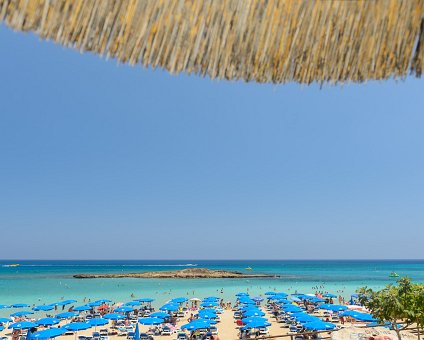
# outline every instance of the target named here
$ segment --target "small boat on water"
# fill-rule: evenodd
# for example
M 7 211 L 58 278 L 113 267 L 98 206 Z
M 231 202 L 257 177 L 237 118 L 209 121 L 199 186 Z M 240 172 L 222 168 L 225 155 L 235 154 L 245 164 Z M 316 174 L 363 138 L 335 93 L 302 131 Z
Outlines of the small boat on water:
M 16 267 L 20 266 L 20 264 L 15 263 L 11 264 L 3 265 L 3 267 Z
M 394 278 L 399 277 L 399 275 L 397 273 L 393 272 L 391 272 L 389 276 L 389 277 Z
M 254 270 L 250 267 L 246 267 L 245 270 Z

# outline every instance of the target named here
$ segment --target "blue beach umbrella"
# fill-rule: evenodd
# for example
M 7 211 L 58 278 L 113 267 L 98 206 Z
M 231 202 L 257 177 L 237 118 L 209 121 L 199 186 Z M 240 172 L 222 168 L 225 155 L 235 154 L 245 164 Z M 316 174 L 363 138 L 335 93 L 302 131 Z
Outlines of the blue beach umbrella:
M 77 316 L 79 314 L 75 312 L 62 312 L 64 313 L 60 313 L 56 315 L 56 318 L 63 319 L 65 319 Z
M 354 315 L 359 313 L 359 312 L 351 310 L 347 310 L 345 311 L 341 313 L 340 312 L 340 316 L 345 316 L 350 317 Z
M 35 311 L 49 311 L 54 309 L 54 306 L 50 305 L 39 305 L 41 306 L 36 306 L 32 308 Z
M 208 326 L 204 324 L 189 323 L 181 326 L 182 331 L 183 330 L 185 329 L 189 331 L 193 331 L 198 329 L 207 328 L 208 328 Z
M 275 292 L 273 292 L 269 291 L 271 292 L 266 292 L 265 295 L 268 296 L 272 296 L 278 294 Z
M 347 310 L 347 307 L 342 305 L 322 304 L 324 305 L 317 306 L 319 307 L 317 308 L 329 310 L 331 311 L 338 312 Z
M 130 301 L 124 304 L 124 306 L 137 306 L 142 304 L 142 302 L 135 300 L 137 301 Z
M 280 299 L 276 301 L 277 303 L 282 304 L 291 304 L 292 302 L 292 301 L 285 299 Z
M 38 325 L 32 322 L 24 321 L 20 321 L 22 322 L 16 322 L 11 324 L 8 328 L 11 329 L 28 329 L 33 328 L 38 326 Z
M 98 307 L 102 305 L 102 302 L 100 301 L 95 301 L 87 303 L 87 306 L 94 307 Z
M 102 304 L 109 303 L 110 303 L 113 301 L 109 299 L 100 299 L 95 301 L 96 302 L 98 302 Z
M 110 320 L 121 320 L 127 318 L 124 315 L 115 313 L 108 313 L 110 314 L 106 314 L 102 317 L 105 319 Z
M 57 337 L 63 335 L 67 330 L 63 328 L 53 328 L 49 329 L 38 331 L 32 334 L 31 333 L 31 338 L 40 339 L 48 339 Z
M 27 316 L 25 315 L 35 314 L 31 311 L 20 311 L 18 312 L 17 312 L 10 314 L 10 316 L 14 317 Z
M 140 338 L 140 333 L 138 324 L 136 324 L 136 326 L 133 338 L 135 340 L 139 340 Z
M 281 294 L 275 294 L 275 295 L 268 297 L 268 299 L 273 300 L 277 300 L 286 299 L 287 297 L 287 295 Z
M 36 321 L 37 325 L 44 326 L 50 326 L 58 324 L 60 321 L 59 319 L 53 318 L 47 317 L 49 318 L 43 318 Z
M 83 306 L 78 306 L 73 308 L 73 311 L 87 311 L 92 309 L 91 306 L 85 305 L 81 305 Z
M 304 310 L 299 307 L 294 305 L 283 305 L 282 308 L 285 312 L 292 313 L 302 312 Z
M 180 306 L 175 304 L 167 304 L 163 305 L 163 306 L 159 308 L 159 310 L 164 311 L 175 311 L 179 310 Z
M 330 309 L 332 305 L 330 304 L 322 304 L 318 306 L 318 309 L 321 309 L 330 310 Z
M 122 306 L 117 308 L 113 311 L 116 312 L 122 312 L 126 313 L 134 311 L 135 309 L 131 307 L 127 306 Z
M 209 319 L 203 318 L 199 318 L 201 319 L 197 319 L 196 321 L 200 320 L 201 321 L 205 321 L 209 322 L 210 326 L 211 325 L 217 324 L 217 321 L 216 320 L 211 318 Z
M 20 303 L 16 303 L 18 304 L 14 304 L 9 307 L 15 308 L 19 308 L 30 307 L 30 305 L 28 304 Z
M 303 325 L 304 329 L 309 330 L 317 331 L 326 330 L 334 330 L 336 327 L 337 326 L 331 323 L 320 321 L 315 321 L 317 322 L 313 322 L 307 323 Z
M 209 299 L 205 299 L 200 302 L 202 303 L 218 303 L 218 300 Z
M 207 323 L 208 325 L 212 325 L 217 323 L 218 322 L 213 319 L 209 319 L 199 318 L 198 319 L 191 321 L 194 322 Z
M 209 314 L 201 314 L 203 315 L 199 315 L 202 319 L 206 319 L 211 320 L 218 318 L 217 317 L 216 313 L 215 315 Z
M 170 315 L 168 313 L 164 312 L 155 312 L 151 314 L 150 313 L 150 317 L 160 318 L 165 319 L 170 317 Z
M 199 305 L 202 307 L 215 307 L 219 306 L 219 304 L 215 302 L 204 302 Z
M 261 328 L 269 326 L 272 324 L 266 321 L 260 320 L 256 320 L 251 322 L 250 322 L 241 329 L 244 330 L 255 328 Z
M 245 304 L 255 304 L 255 301 L 249 297 L 241 297 L 240 299 L 239 297 L 239 302 Z
M 89 323 L 83 322 L 74 322 L 65 325 L 62 327 L 70 331 L 76 331 L 85 330 L 91 328 L 91 326 Z
M 251 297 L 248 295 L 242 295 L 244 296 L 240 296 L 236 298 L 240 301 L 247 300 L 251 300 Z
M 265 313 L 259 310 L 249 310 L 244 313 L 245 318 L 246 317 L 261 317 L 265 315 Z
M 301 318 L 305 316 L 305 315 L 308 316 L 312 316 L 304 311 L 301 312 L 294 313 L 290 313 L 289 317 L 295 320 L 297 320 L 297 318 L 301 317 Z
M 373 322 L 377 321 L 371 314 L 365 313 L 357 313 L 352 315 L 351 316 L 351 317 L 357 320 L 367 322 Z
M 95 327 L 99 326 L 103 326 L 109 323 L 109 320 L 101 318 L 94 318 L 87 321 L 87 322 L 90 326 Z
M 0 304 L 0 309 L 11 308 L 11 306 L 2 304 Z
M 183 303 L 188 301 L 188 299 L 184 297 L 177 297 L 179 298 L 175 298 L 170 301 L 172 303 Z
M 206 301 L 206 299 L 209 300 L 220 300 L 220 298 L 215 296 L 210 296 L 205 299 Z
M 0 323 L 5 323 L 10 322 L 13 320 L 9 318 L 0 318 Z
M 276 292 L 277 293 L 274 295 L 285 297 L 289 296 L 288 295 L 288 294 L 284 292 Z
M 252 298 L 252 300 L 256 302 L 260 302 L 264 300 L 265 299 L 259 296 L 256 297 Z
M 313 295 L 302 294 L 297 297 L 299 297 L 304 300 L 310 300 L 316 297 L 317 296 Z
M 217 314 L 215 313 L 217 313 L 217 309 L 213 308 L 206 308 L 198 310 L 204 312 L 209 312 Z
M 268 320 L 267 318 L 259 317 L 249 317 L 247 318 L 243 318 L 241 321 L 246 324 L 247 324 L 253 321 L 260 321 L 267 322 Z
M 234 295 L 238 297 L 245 296 L 249 296 L 249 294 L 244 292 L 240 292 Z
M 78 301 L 76 300 L 66 300 L 62 301 L 56 302 L 50 305 L 63 306 L 75 303 Z
M 211 324 L 208 320 L 195 320 L 187 324 L 181 326 L 181 329 L 186 329 L 190 331 L 205 328 L 209 328 Z
M 145 303 L 153 302 L 155 300 L 151 298 L 141 298 L 139 299 L 135 299 L 135 300 Z
M 296 321 L 302 323 L 307 323 L 312 322 L 323 321 L 317 317 L 310 315 L 306 313 L 302 314 L 304 315 L 298 315 L 294 317 Z M 300 312 L 299 314 L 301 314 Z
M 243 312 L 245 311 L 252 310 L 260 310 L 260 308 L 258 306 L 254 305 L 244 305 L 240 307 L 239 306 L 239 310 Z
M 332 298 L 337 298 L 337 295 L 329 293 L 325 294 L 323 294 L 323 297 Z
M 137 321 L 141 324 L 144 325 L 158 325 L 164 323 L 164 319 L 160 318 L 151 317 L 147 317 L 145 318 L 141 318 Z
M 259 308 L 255 305 L 245 305 L 247 306 L 243 306 L 239 307 L 239 311 L 243 311 L 242 312 L 250 310 L 259 310 Z

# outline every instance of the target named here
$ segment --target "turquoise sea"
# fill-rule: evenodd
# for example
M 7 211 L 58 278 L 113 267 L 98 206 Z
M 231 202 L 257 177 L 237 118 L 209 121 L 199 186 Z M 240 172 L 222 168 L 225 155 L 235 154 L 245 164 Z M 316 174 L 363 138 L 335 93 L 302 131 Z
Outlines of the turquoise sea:
M 424 260 L 350 261 L 341 260 L 327 261 L 258 261 L 254 260 L 234 261 L 197 261 L 193 260 L 127 261 L 16 261 L 0 261 L 0 304 L 26 303 L 31 304 L 48 304 L 62 299 L 75 299 L 82 305 L 84 298 L 93 300 L 107 298 L 117 302 L 131 301 L 131 293 L 137 298 L 151 297 L 156 299 L 155 304 L 159 306 L 171 298 L 180 296 L 197 297 L 201 298 L 212 295 L 222 296 L 226 300 L 233 300 L 236 293 L 249 291 L 252 295 L 259 295 L 274 289 L 291 293 L 297 292 L 312 293 L 317 289 L 343 295 L 346 299 L 359 287 L 366 285 L 377 288 L 396 281 L 388 276 L 392 271 L 412 277 L 414 281 L 424 283 Z M 197 279 L 189 280 L 165 279 L 74 279 L 72 275 L 80 273 L 106 273 L 151 271 L 181 269 L 194 266 L 219 269 L 245 271 L 245 267 L 252 267 L 254 273 L 265 273 L 278 275 L 282 277 L 269 279 Z M 7 315 L 11 310 L 1 309 L 0 316 Z M 19 263 L 20 267 L 6 267 L 12 263 Z

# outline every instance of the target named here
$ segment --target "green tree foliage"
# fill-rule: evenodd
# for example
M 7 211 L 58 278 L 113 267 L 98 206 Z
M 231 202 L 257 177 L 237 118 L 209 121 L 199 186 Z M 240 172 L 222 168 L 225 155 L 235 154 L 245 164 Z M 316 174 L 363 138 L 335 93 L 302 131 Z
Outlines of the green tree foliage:
M 370 310 L 374 317 L 383 322 L 389 322 L 397 334 L 399 339 L 401 339 L 401 331 L 412 324 L 417 324 L 419 332 L 424 326 L 424 285 L 412 283 L 411 279 L 407 277 L 403 277 L 398 280 L 396 285 L 391 284 L 378 291 L 375 291 L 367 287 L 359 288 L 358 293 L 360 294 L 359 301 Z M 403 323 L 401 327 L 397 326 L 399 322 Z

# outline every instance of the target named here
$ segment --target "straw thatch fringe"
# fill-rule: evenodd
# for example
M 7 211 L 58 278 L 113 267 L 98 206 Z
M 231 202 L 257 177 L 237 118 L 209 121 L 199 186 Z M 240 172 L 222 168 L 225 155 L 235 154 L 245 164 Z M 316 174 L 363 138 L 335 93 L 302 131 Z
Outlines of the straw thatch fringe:
M 292 81 L 303 83 L 320 82 L 360 82 L 372 79 L 403 78 L 411 71 L 418 76 L 422 74 L 424 59 L 424 30 L 423 26 L 424 0 L 185 0 L 0 0 L 0 19 L 15 30 L 34 31 L 44 39 L 51 39 L 63 45 L 100 54 L 126 63 L 165 68 L 172 73 L 186 72 L 199 74 L 221 79 L 239 79 L 278 83 Z
M 417 44 L 415 55 L 413 59 L 412 65 L 412 69 L 418 77 L 420 77 L 424 69 L 424 18 L 422 18 L 419 38 Z

